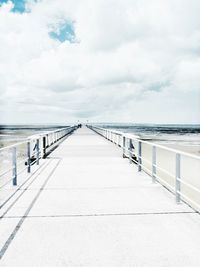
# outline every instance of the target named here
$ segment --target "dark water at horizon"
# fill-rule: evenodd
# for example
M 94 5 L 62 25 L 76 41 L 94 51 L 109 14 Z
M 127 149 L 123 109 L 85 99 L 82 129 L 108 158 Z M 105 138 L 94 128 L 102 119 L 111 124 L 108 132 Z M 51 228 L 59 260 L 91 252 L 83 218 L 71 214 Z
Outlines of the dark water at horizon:
M 112 124 L 108 123 L 108 124 L 104 123 L 106 124 L 97 124 L 101 127 L 109 129 L 113 129 L 119 131 L 127 133 L 131 133 L 138 136 L 142 139 L 162 143 L 160 142 L 167 144 L 179 144 L 200 146 L 200 124 L 176 124 L 178 125 L 172 124 Z
M 142 124 L 120 123 L 98 123 L 97 126 L 105 128 L 112 129 L 127 133 L 132 133 L 139 136 L 140 138 L 150 140 L 156 141 L 173 142 L 187 142 L 193 144 L 200 145 L 200 124 L 176 124 L 178 125 L 172 124 Z M 18 142 L 28 137 L 28 136 L 43 132 L 50 131 L 69 126 L 70 125 L 0 125 L 0 147 L 7 145 L 11 143 Z
M 178 125 L 172 124 L 99 124 L 99 126 L 104 128 L 113 129 L 129 133 L 136 133 L 140 135 L 147 134 L 145 135 L 152 134 L 150 135 L 167 134 L 176 134 L 180 135 L 191 134 L 200 134 L 200 124 L 195 125 L 183 124 L 176 124 Z

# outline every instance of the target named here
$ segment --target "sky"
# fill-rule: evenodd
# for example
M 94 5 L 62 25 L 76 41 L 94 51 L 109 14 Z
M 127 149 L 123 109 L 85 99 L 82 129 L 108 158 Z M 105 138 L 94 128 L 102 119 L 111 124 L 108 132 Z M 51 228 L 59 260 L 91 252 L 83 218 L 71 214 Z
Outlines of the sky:
M 0 123 L 14 123 L 18 124 L 37 123 L 64 123 L 81 121 L 98 122 L 164 123 L 200 123 L 200 0 L 194 0 L 84 0 L 0 0 Z

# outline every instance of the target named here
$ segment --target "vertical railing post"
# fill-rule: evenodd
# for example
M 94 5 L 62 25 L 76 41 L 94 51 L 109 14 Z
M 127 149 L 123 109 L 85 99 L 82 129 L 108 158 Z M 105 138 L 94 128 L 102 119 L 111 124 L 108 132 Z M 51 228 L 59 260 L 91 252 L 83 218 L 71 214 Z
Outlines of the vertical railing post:
M 129 143 L 127 144 L 129 144 L 128 148 L 129 156 L 129 162 L 131 165 L 132 161 L 132 141 L 133 140 L 129 139 Z
M 36 163 L 37 161 L 37 165 L 39 165 L 40 151 L 39 143 L 39 139 L 37 139 L 36 142 L 36 148 L 37 154 L 36 152 L 37 159 Z
M 142 169 L 142 157 L 141 159 L 142 155 L 142 142 L 140 141 L 138 141 L 138 171 L 140 172 Z
M 13 180 L 13 185 L 16 186 L 17 184 L 17 160 L 16 147 L 13 147 L 12 152 L 12 170 L 13 178 L 12 182 Z
M 30 173 L 31 171 L 31 160 L 30 145 L 30 141 L 28 141 L 27 146 L 27 172 Z
M 125 158 L 126 148 L 126 138 L 127 137 L 123 136 L 123 158 Z
M 156 146 L 152 146 L 152 182 L 155 183 L 156 181 Z
M 42 142 L 43 150 L 43 158 L 47 157 L 46 156 L 46 138 L 47 137 L 43 136 L 43 144 Z
M 176 199 L 176 203 L 180 203 L 181 195 L 180 197 L 181 185 L 180 178 L 181 180 L 180 173 L 180 165 L 181 157 L 179 153 L 176 153 L 176 178 L 175 191 Z

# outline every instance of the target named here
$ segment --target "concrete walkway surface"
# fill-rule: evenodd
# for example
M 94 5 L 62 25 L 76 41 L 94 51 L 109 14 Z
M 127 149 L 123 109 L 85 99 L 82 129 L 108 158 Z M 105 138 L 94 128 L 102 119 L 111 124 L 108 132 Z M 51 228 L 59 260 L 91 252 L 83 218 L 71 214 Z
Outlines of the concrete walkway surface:
M 0 211 L 0 266 L 7 267 L 30 266 L 52 266 L 58 267 L 62 266 L 107 267 L 144 267 L 165 267 L 195 267 L 200 266 L 200 215 L 183 203 L 177 205 L 172 194 L 158 183 L 153 184 L 150 177 L 142 172 L 138 174 L 137 167 L 133 164 L 129 164 L 128 159 L 123 159 L 121 149 L 85 127 L 78 130 L 64 141 L 42 164 L 40 168 L 31 178 L 28 185 L 24 186 Z

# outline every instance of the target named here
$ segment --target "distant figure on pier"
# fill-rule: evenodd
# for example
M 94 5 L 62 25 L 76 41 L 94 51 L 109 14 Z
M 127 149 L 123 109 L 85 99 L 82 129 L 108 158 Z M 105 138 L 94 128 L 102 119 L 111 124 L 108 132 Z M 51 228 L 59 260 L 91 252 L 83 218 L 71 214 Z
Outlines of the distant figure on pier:
M 81 128 L 82 126 L 82 124 L 78 124 L 78 128 Z

